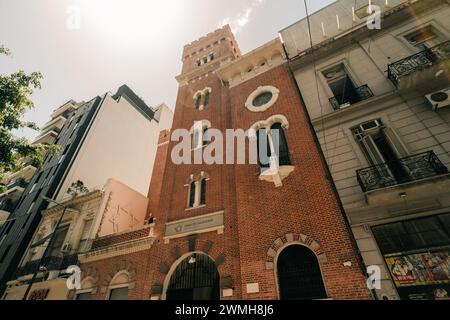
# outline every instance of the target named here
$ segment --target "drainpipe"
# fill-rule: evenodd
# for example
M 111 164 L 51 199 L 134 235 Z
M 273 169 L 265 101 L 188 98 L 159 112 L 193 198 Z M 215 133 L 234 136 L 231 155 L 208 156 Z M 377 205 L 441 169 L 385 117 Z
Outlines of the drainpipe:
M 324 168 L 326 173 L 326 178 L 329 182 L 334 194 L 337 201 L 338 206 L 343 217 L 346 228 L 349 234 L 353 249 L 355 253 L 360 266 L 361 271 L 366 279 L 368 276 L 367 271 L 367 267 L 365 264 L 353 234 L 350 223 L 346 214 L 336 186 L 330 170 L 327 164 L 326 158 L 321 147 L 316 131 L 314 129 L 309 112 L 308 111 L 300 88 L 295 78 L 294 73 L 289 64 L 289 55 L 283 42 L 282 45 L 288 64 L 290 72 L 289 72 L 291 79 L 295 84 L 295 87 L 301 100 L 302 108 L 307 119 L 308 125 L 313 137 L 314 141 L 317 146 L 318 151 Z M 370 289 L 371 295 L 373 300 L 378 300 L 374 289 Z

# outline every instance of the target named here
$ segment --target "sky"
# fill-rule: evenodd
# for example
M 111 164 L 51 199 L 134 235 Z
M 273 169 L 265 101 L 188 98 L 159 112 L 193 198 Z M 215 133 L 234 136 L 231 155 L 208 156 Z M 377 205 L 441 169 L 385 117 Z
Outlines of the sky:
M 12 57 L 0 56 L 0 74 L 9 74 L 21 70 L 28 72 L 39 71 L 43 74 L 42 89 L 35 92 L 32 98 L 36 108 L 26 114 L 25 119 L 36 123 L 41 126 L 48 121 L 52 111 L 70 99 L 78 101 L 88 101 L 107 92 L 114 92 L 123 84 L 127 84 L 151 107 L 164 102 L 174 109 L 178 86 L 175 78 L 181 71 L 181 58 L 183 46 L 225 24 L 230 24 L 243 54 L 250 51 L 277 37 L 280 30 L 305 17 L 304 0 L 236 0 L 218 1 L 196 0 L 0 0 L 0 44 L 12 50 Z M 310 13 L 330 4 L 334 0 L 307 0 Z M 29 129 L 16 134 L 32 140 L 38 133 Z

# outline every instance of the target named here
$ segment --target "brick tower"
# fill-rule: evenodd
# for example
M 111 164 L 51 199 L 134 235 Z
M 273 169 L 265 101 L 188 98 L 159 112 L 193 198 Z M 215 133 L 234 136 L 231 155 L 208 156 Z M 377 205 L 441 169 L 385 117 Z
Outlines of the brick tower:
M 96 279 L 106 287 L 122 266 L 128 266 L 130 277 L 129 299 L 370 299 L 370 293 L 350 234 L 330 183 L 297 89 L 284 57 L 282 44 L 276 39 L 243 56 L 228 25 L 184 47 L 182 74 L 177 77 L 179 88 L 172 131 L 172 140 L 178 129 L 187 129 L 192 135 L 192 154 L 208 147 L 209 143 L 196 133 L 216 129 L 225 133 L 226 129 L 254 129 L 258 136 L 268 140 L 270 163 L 250 164 L 174 164 L 171 154 L 179 142 L 169 141 L 167 133 L 162 133 L 157 158 L 166 164 L 156 167 L 151 185 L 149 213 L 154 217 L 154 241 L 148 250 L 121 256 L 112 261 L 99 261 L 83 266 L 83 270 L 97 270 Z M 274 148 L 276 135 L 279 148 Z M 96 297 L 106 294 L 104 289 Z M 246 143 L 246 155 L 250 148 Z

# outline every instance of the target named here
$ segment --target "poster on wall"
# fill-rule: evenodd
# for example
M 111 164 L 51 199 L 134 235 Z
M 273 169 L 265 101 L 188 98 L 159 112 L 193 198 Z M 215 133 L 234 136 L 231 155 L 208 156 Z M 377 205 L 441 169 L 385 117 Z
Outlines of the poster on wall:
M 391 257 L 386 258 L 386 261 L 395 283 L 397 287 L 408 286 L 442 284 L 446 284 L 450 283 L 450 255 L 448 251 L 444 252 L 424 253 Z

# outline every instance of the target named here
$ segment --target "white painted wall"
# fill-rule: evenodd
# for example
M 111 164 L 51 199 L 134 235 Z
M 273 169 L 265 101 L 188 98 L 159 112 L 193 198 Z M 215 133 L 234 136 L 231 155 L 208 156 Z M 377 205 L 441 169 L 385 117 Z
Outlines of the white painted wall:
M 143 195 L 147 195 L 151 178 L 160 129 L 158 123 L 145 117 L 123 97 L 117 102 L 108 93 L 96 118 L 64 182 L 56 199 L 61 200 L 67 196 L 67 190 L 74 181 L 81 180 L 90 190 L 103 185 L 110 179 L 120 181 Z

